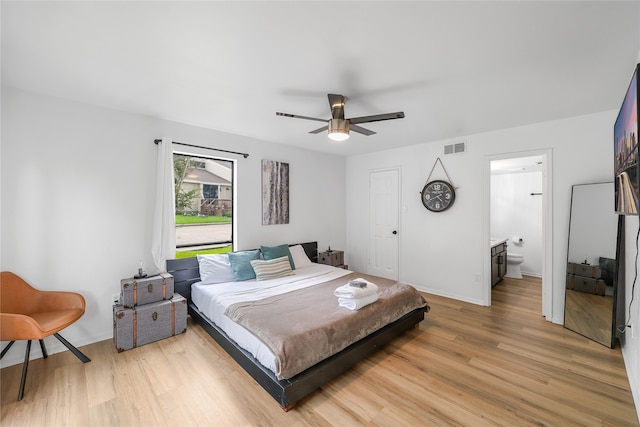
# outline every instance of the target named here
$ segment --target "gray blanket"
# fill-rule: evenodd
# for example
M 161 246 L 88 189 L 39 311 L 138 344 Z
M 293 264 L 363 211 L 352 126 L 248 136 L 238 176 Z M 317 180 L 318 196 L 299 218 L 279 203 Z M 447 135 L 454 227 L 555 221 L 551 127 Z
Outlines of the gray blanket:
M 257 301 L 237 303 L 228 307 L 225 314 L 248 330 L 269 347 L 276 357 L 276 375 L 278 379 L 290 378 L 352 344 L 384 326 L 397 320 L 412 310 L 423 307 L 428 310 L 428 304 L 420 294 L 411 286 L 383 278 L 357 273 L 351 273 L 338 279 L 310 287 Z M 357 311 L 353 311 L 339 306 L 333 291 L 349 281 L 360 277 L 378 285 L 378 301 Z

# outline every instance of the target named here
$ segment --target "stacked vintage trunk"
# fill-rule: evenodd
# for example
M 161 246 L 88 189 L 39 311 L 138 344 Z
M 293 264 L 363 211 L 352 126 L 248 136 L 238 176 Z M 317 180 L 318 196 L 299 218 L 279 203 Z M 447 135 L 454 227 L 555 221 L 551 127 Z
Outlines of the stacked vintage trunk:
M 186 299 L 178 294 L 174 294 L 174 279 L 172 275 L 165 273 L 158 275 L 139 279 L 131 278 L 121 280 L 121 290 L 119 302 L 113 306 L 114 344 L 119 352 L 185 332 L 187 309 Z
M 602 278 L 602 271 L 600 267 L 587 264 L 568 263 L 566 288 L 572 290 L 599 295 L 605 295 L 606 291 L 606 283 Z

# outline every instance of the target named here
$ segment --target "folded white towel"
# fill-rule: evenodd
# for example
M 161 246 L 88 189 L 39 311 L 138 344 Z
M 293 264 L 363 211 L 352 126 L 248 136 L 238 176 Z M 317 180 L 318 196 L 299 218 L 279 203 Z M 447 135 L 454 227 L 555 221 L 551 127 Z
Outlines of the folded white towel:
M 364 307 L 377 301 L 378 297 L 377 293 L 375 293 L 370 295 L 359 298 L 338 298 L 339 306 L 346 308 L 350 310 L 358 310 Z
M 358 298 L 371 295 L 376 294 L 378 289 L 377 285 L 366 280 L 361 278 L 359 278 L 352 281 L 360 281 L 364 282 L 368 285 L 363 288 L 351 286 L 348 284 L 339 287 L 334 291 L 334 295 L 339 298 Z

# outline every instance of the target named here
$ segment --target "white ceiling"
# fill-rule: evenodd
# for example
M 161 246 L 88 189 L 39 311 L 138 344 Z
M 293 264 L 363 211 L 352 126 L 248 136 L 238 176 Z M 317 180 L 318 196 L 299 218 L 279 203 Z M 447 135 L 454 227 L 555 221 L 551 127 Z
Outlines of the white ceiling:
M 464 136 L 489 131 L 619 108 L 640 48 L 640 3 L 604 1 L 534 2 L 341 1 L 181 2 L 1 2 L 2 84 L 88 103 L 324 152 L 349 155 Z M 316 122 L 275 116 L 276 111 L 323 118 L 330 118 L 327 92 L 347 95 L 346 117 L 404 111 L 407 118 L 362 125 L 379 133 L 368 137 L 353 133 L 347 143 L 331 143 L 325 133 L 316 135 L 306 133 L 321 126 Z
M 523 173 L 536 172 L 540 172 L 544 170 L 544 156 L 540 155 L 536 156 L 522 157 L 497 160 L 492 160 L 490 166 L 492 175 L 503 174 Z

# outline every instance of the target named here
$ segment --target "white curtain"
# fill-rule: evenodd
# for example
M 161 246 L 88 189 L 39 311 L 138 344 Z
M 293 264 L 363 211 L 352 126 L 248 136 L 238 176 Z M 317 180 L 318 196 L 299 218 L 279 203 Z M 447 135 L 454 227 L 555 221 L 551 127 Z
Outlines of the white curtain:
M 154 209 L 152 244 L 152 254 L 155 265 L 159 272 L 166 272 L 166 260 L 175 258 L 175 206 L 172 140 L 169 138 L 162 138 L 162 140 L 158 145 L 156 181 L 156 193 Z

